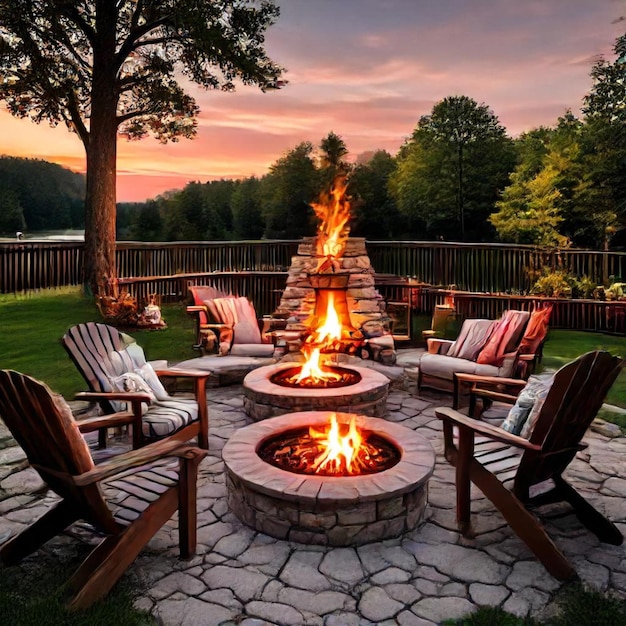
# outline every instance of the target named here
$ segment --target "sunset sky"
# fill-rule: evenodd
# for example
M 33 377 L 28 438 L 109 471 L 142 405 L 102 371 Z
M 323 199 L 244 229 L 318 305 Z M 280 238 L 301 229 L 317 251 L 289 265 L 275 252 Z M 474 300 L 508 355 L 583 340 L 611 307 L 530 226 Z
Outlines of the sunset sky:
M 171 189 L 183 187 L 187 182 L 261 175 L 284 153 L 306 139 L 316 145 L 332 130 L 347 143 L 352 160 L 364 152 L 383 148 L 394 154 L 416 125 L 421 115 L 429 113 L 435 103 L 448 95 L 466 95 L 491 108 L 512 136 L 539 125 L 552 125 L 569 107 L 578 115 L 583 97 L 591 85 L 590 68 L 600 53 L 613 61 L 612 46 L 616 37 L 624 32 L 626 22 L 614 22 L 626 12 L 625 0 L 280 0 L 281 16 L 267 36 L 267 50 L 274 61 L 287 68 L 285 89 L 264 94 L 252 87 L 241 87 L 234 93 L 192 91 L 201 108 L 196 139 L 163 145 L 150 138 L 130 143 L 121 138 L 118 145 L 118 201 L 141 201 Z M 81 142 L 63 127 L 54 128 L 14 119 L 4 111 L 0 112 L 0 154 L 46 159 L 84 172 L 84 154 Z

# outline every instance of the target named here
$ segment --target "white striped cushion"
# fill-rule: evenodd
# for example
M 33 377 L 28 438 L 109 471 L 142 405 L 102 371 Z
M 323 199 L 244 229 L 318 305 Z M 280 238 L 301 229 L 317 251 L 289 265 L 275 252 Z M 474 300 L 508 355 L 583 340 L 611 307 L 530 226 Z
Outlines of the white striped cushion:
M 198 408 L 195 400 L 185 399 L 179 399 L 172 397 L 170 399 L 162 401 L 158 400 L 150 405 L 147 411 L 143 416 L 143 423 L 142 427 L 144 436 L 151 438 L 158 438 L 170 435 L 185 426 L 198 419 Z

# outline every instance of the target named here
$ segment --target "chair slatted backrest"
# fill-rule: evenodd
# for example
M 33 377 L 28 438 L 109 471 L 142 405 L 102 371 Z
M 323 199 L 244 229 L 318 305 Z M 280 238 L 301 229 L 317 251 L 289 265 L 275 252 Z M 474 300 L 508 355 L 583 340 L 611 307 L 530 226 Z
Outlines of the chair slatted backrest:
M 594 351 L 584 355 L 560 369 L 555 375 L 553 383 L 543 405 L 529 441 L 542 446 L 541 453 L 527 452 L 523 456 L 518 473 L 520 479 L 530 485 L 560 474 L 574 457 L 587 430 L 596 416 L 609 390 L 623 367 L 623 360 L 604 351 Z
M 0 416 L 26 454 L 30 462 L 50 488 L 63 498 L 70 499 L 81 511 L 81 516 L 103 529 L 113 530 L 117 527 L 103 499 L 98 486 L 75 487 L 69 478 L 91 470 L 94 466 L 88 447 L 75 424 L 70 408 L 61 397 L 53 393 L 47 385 L 26 375 L 10 370 L 0 370 Z
M 112 356 L 116 355 L 121 363 L 128 358 L 123 335 L 114 327 L 100 323 L 89 322 L 71 327 L 63 337 L 62 342 L 66 350 L 87 383 L 91 391 L 98 392 L 109 392 L 113 390 L 110 382 L 111 378 L 121 373 L 112 362 Z M 101 404 L 107 413 L 115 412 L 115 407 L 106 401 L 102 401 Z M 132 371 L 133 367 L 129 361 L 126 371 Z

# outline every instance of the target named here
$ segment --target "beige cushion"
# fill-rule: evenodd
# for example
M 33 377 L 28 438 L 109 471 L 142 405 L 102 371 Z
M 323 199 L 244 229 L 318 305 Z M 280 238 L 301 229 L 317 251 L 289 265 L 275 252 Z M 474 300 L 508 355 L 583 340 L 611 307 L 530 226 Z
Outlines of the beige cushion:
M 233 344 L 230 350 L 230 355 L 233 356 L 266 357 L 272 357 L 274 352 L 274 346 L 270 344 L 257 343 L 259 344 Z

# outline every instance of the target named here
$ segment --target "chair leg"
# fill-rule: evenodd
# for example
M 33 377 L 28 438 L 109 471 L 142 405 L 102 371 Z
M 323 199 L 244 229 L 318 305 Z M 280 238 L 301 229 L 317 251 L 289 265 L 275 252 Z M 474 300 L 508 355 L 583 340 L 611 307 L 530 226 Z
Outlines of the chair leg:
M 474 445 L 474 433 L 467 428 L 459 427 L 459 440 L 458 451 L 456 457 L 456 474 L 455 472 L 456 486 L 457 522 L 459 530 L 463 536 L 470 538 L 475 536 L 471 526 L 471 496 L 470 465 L 473 459 Z
M 570 485 L 562 478 L 562 477 L 554 478 L 557 491 L 560 496 L 571 505 L 576 515 L 581 522 L 603 542 L 615 545 L 621 545 L 624 539 L 623 535 L 617 527 L 598 511 Z
M 197 541 L 197 470 L 200 462 L 204 455 L 191 458 L 185 458 L 181 459 L 178 496 L 179 524 L 179 548 L 181 558 L 188 559 L 195 553 Z
M 198 407 L 198 413 L 199 429 L 197 441 L 198 441 L 198 447 L 204 450 L 209 450 L 208 433 L 208 424 L 209 420 L 206 393 L 206 384 L 207 378 L 202 377 L 195 380 L 195 397 Z
M 105 538 L 88 556 L 68 582 L 68 587 L 76 593 L 68 605 L 69 610 L 84 609 L 106 596 L 146 544 L 174 513 L 178 503 L 178 488 L 174 487 L 163 494 L 120 534 Z
M 52 538 L 69 526 L 79 518 L 77 512 L 67 501 L 63 500 L 37 520 L 3 545 L 0 549 L 0 560 L 8 565 L 16 564 L 26 556 L 32 553 Z
M 534 515 L 529 512 L 515 495 L 505 488 L 499 480 L 476 460 L 472 460 L 470 467 L 470 479 L 500 511 L 508 523 L 521 540 L 525 542 L 551 575 L 560 580 L 568 580 L 577 578 L 576 571 L 556 545 L 548 536 L 543 527 Z

